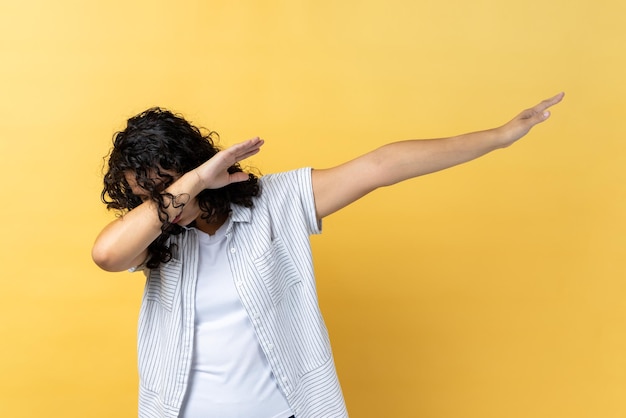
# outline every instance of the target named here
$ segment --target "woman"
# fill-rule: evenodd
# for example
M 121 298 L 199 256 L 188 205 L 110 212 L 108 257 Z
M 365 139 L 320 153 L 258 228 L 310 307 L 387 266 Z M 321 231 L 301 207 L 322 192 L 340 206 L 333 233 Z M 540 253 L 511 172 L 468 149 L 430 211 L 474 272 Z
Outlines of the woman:
M 320 232 L 320 220 L 376 189 L 475 159 L 493 150 L 509 146 L 550 116 L 548 109 L 562 100 L 562 93 L 522 112 L 502 127 L 448 138 L 394 142 L 333 168 L 319 170 L 306 168 L 259 178 L 240 169 L 238 162 L 258 152 L 264 141 L 257 137 L 219 152 L 212 142 L 213 133 L 205 134 L 182 118 L 162 109 L 150 109 L 129 120 L 127 128 L 116 135 L 109 160 L 102 197 L 108 207 L 123 211 L 123 215 L 107 225 L 97 238 L 92 253 L 95 263 L 107 271 L 143 270 L 147 279 L 139 320 L 140 417 L 203 417 L 316 418 L 348 416 L 332 359 L 328 335 L 317 302 L 309 241 L 309 236 Z

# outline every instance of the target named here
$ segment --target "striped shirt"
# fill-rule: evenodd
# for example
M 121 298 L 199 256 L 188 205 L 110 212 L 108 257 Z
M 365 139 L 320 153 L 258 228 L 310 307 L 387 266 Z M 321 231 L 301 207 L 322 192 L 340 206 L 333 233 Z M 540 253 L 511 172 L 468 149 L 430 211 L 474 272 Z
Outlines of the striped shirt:
M 348 417 L 335 368 L 328 335 L 318 304 L 309 237 L 321 231 L 316 215 L 311 182 L 311 169 L 307 168 L 261 177 L 261 195 L 255 199 L 253 208 L 232 205 L 231 223 L 226 231 L 229 263 L 241 302 L 253 325 L 257 338 L 275 377 L 296 418 L 333 418 Z M 172 260 L 156 269 L 146 270 L 147 280 L 140 312 L 138 331 L 138 356 L 140 381 L 139 418 L 177 418 L 187 388 L 193 352 L 195 301 L 199 245 L 196 228 L 187 228 L 182 234 L 170 237 L 174 255 Z

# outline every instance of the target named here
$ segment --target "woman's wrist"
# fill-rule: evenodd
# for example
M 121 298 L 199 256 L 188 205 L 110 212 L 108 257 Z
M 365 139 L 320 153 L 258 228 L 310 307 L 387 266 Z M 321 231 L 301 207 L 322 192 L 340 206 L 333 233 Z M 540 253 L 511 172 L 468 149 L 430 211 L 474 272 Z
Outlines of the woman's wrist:
M 177 223 L 181 218 L 186 207 L 203 189 L 200 177 L 195 170 L 191 170 L 180 177 L 162 193 L 162 201 L 160 209 L 160 217 L 163 223 Z M 166 214 L 168 216 L 161 216 Z

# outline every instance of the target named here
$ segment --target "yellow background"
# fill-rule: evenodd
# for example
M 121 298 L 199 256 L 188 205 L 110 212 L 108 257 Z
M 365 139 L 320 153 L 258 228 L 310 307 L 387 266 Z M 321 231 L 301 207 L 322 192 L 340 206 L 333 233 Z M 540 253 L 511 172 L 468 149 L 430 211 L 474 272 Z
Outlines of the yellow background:
M 100 228 L 114 217 L 100 203 L 102 157 L 109 151 L 112 134 L 123 127 L 127 117 L 156 104 L 185 114 L 193 122 L 220 132 L 224 146 L 259 134 L 268 141 L 262 152 L 248 163 L 266 173 L 306 166 L 328 167 L 393 140 L 444 136 L 496 126 L 544 98 L 563 90 L 568 94 L 549 122 L 535 128 L 524 141 L 475 162 L 379 191 L 324 221 L 324 235 L 312 238 L 320 294 L 349 411 L 356 418 L 404 416 L 429 418 L 626 417 L 626 240 L 625 143 L 626 5 L 623 1 L 401 0 L 371 1 L 123 1 L 3 1 L 0 6 L 0 209 L 2 219 L 0 313 L 0 417 L 133 417 L 136 413 L 135 331 L 143 277 L 100 272 L 90 261 L 90 247 Z

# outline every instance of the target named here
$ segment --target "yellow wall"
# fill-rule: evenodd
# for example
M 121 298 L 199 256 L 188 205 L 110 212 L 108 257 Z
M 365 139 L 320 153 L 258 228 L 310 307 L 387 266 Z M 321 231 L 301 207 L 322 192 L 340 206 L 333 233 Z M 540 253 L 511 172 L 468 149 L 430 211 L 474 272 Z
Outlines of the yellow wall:
M 133 114 L 157 104 L 186 114 L 193 121 L 220 132 L 224 145 L 259 134 L 268 140 L 263 152 L 249 162 L 266 173 L 309 165 L 326 168 L 391 140 L 449 135 L 498 125 L 537 101 L 564 89 L 568 94 L 549 122 L 537 128 L 524 142 L 467 165 L 377 192 L 324 221 L 325 234 L 313 238 L 321 302 L 331 334 L 338 368 L 351 416 L 362 418 L 401 416 L 431 418 L 626 417 L 626 271 L 623 252 L 626 247 L 625 88 L 626 3 L 622 1 L 560 0 L 549 2 L 435 0 L 338 1 L 106 1 L 4 1 L 0 6 L 0 209 L 2 218 L 0 312 L 0 417 L 133 417 L 136 410 L 135 332 L 142 277 L 100 272 L 90 261 L 90 248 L 97 231 L 113 217 L 99 204 L 102 158 L 109 148 L 112 134 Z

